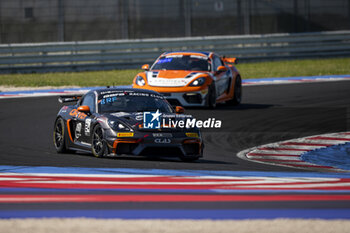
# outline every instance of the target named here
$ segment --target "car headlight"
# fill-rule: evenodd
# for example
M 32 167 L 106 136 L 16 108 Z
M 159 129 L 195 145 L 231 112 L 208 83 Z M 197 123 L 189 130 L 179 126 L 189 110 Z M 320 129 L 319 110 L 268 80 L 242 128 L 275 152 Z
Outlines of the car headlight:
M 203 77 L 201 77 L 196 79 L 188 86 L 200 86 L 204 84 L 206 79 Z
M 146 83 L 143 77 L 139 76 L 137 76 L 135 81 L 138 86 L 144 86 Z
M 108 125 L 113 129 L 119 131 L 133 131 L 133 130 L 124 124 L 118 121 L 112 120 L 108 120 Z

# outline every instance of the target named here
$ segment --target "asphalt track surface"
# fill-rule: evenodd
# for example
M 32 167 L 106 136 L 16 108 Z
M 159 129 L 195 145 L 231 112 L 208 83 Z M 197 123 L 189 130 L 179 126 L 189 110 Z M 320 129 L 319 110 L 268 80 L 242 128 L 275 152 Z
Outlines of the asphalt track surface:
M 56 97 L 9 99 L 0 100 L 0 160 L 2 165 L 39 166 L 78 167 L 145 168 L 177 169 L 226 170 L 283 171 L 293 171 L 289 169 L 258 164 L 242 160 L 236 157 L 236 153 L 244 149 L 259 145 L 293 138 L 318 134 L 344 131 L 350 126 L 347 119 L 347 108 L 350 102 L 350 82 L 346 81 L 321 83 L 257 86 L 244 87 L 244 101 L 239 107 L 221 106 L 215 111 L 196 109 L 190 109 L 186 113 L 192 113 L 196 116 L 223 118 L 223 128 L 212 132 L 204 132 L 205 146 L 204 157 L 197 162 L 191 163 L 184 163 L 176 159 L 162 158 L 128 157 L 97 159 L 88 154 L 57 154 L 52 144 L 52 133 L 54 121 L 57 113 L 61 106 L 58 102 Z
M 202 109 L 190 109 L 186 112 L 205 117 L 215 115 L 218 119 L 222 117 L 225 123 L 223 129 L 203 133 L 205 141 L 204 157 L 197 162 L 182 162 L 174 158 L 119 157 L 98 159 L 87 153 L 63 154 L 56 154 L 52 142 L 52 136 L 53 124 L 57 113 L 61 106 L 55 97 L 8 99 L 0 100 L 0 165 L 31 166 L 120 168 L 191 170 L 256 171 L 296 171 L 302 174 L 303 170 L 259 164 L 240 159 L 235 155 L 240 151 L 258 145 L 310 135 L 345 131 L 349 129 L 350 82 L 346 81 L 336 82 L 257 86 L 244 87 L 244 100 L 240 106 L 219 106 L 217 110 L 213 111 Z M 334 209 L 349 208 L 350 201 L 326 201 L 266 202 L 209 202 L 205 204 L 200 202 L 186 203 L 152 203 L 133 204 L 127 203 L 103 203 L 103 209 L 148 209 L 152 208 L 163 209 L 224 209 L 228 208 L 243 209 L 262 209 L 267 207 L 276 209 L 309 208 L 315 209 L 319 208 Z M 40 205 L 27 203 L 25 209 L 87 209 L 102 208 L 102 203 L 48 203 Z M 2 204 L 0 209 L 9 209 L 13 211 L 24 208 L 22 204 Z M 99 194 L 105 194 L 102 190 Z

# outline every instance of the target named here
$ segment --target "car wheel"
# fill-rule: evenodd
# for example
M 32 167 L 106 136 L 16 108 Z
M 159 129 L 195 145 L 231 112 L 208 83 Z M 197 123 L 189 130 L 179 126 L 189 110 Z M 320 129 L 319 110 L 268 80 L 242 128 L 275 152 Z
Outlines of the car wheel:
M 228 101 L 228 104 L 233 105 L 239 105 L 241 103 L 242 97 L 242 83 L 240 75 L 239 77 L 238 75 L 235 81 L 234 91 L 234 95 L 232 100 Z
M 206 99 L 206 106 L 211 109 L 214 109 L 216 106 L 216 88 L 214 83 L 213 83 L 209 86 L 208 91 L 208 93 Z
M 58 153 L 63 153 L 67 152 L 66 144 L 65 131 L 65 127 L 64 120 L 61 118 L 57 118 L 57 119 L 54 126 L 53 139 L 55 148 Z
M 94 156 L 97 157 L 102 157 L 105 155 L 106 149 L 106 144 L 102 127 L 100 125 L 96 125 L 93 130 L 92 137 L 91 149 Z

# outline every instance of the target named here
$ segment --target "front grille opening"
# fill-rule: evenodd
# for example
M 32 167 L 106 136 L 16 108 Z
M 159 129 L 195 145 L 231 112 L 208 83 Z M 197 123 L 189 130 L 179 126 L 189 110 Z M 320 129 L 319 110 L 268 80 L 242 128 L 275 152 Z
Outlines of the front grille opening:
M 175 106 L 182 106 L 180 102 L 176 99 L 166 99 L 169 103 L 170 105 Z
M 183 147 L 185 151 L 186 155 L 198 155 L 199 151 L 200 148 L 198 147 L 200 146 L 199 143 L 192 143 L 190 144 L 184 144 Z
M 191 103 L 198 104 L 202 103 L 202 96 L 198 93 L 187 93 L 183 95 L 183 96 L 186 101 L 186 102 Z
M 171 93 L 160 93 L 161 95 L 169 97 L 167 96 L 171 96 Z
M 116 150 L 116 154 L 132 154 L 132 151 L 139 145 L 136 143 L 118 143 Z
M 182 156 L 183 154 L 179 148 L 177 147 L 147 147 L 142 151 L 140 155 L 145 156 L 167 156 L 165 157 L 172 156 Z

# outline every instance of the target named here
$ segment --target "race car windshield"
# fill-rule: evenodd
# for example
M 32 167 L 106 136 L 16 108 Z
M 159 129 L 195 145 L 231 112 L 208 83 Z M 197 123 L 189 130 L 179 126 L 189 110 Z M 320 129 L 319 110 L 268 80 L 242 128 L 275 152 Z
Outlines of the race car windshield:
M 98 102 L 98 108 L 100 113 L 125 112 L 137 112 L 152 111 L 156 111 L 159 109 L 160 112 L 167 113 L 173 113 L 173 110 L 164 98 L 161 96 L 148 93 L 139 93 L 135 92 L 131 93 L 125 93 L 116 93 L 105 95 L 100 95 Z
M 181 56 L 164 56 L 159 58 L 156 62 L 151 69 L 152 70 L 181 70 L 202 71 L 210 71 L 211 67 L 210 62 L 208 62 L 208 57 L 190 55 L 192 56 L 185 56 L 179 55 Z

